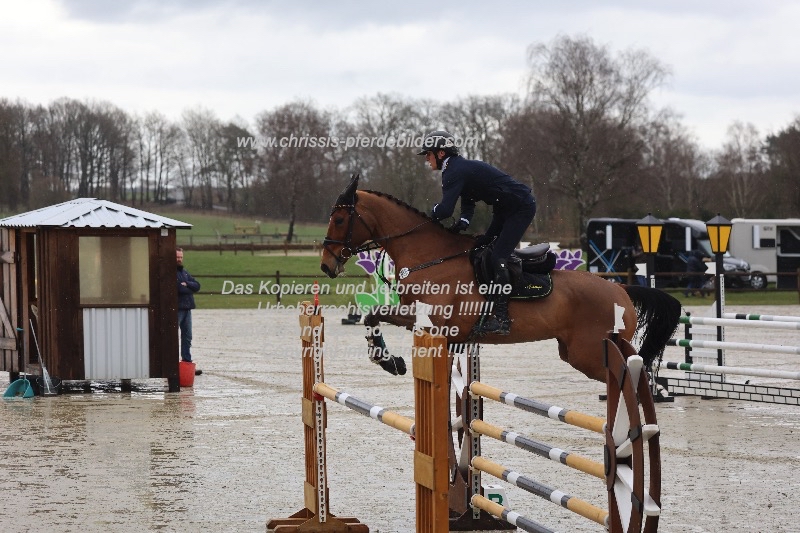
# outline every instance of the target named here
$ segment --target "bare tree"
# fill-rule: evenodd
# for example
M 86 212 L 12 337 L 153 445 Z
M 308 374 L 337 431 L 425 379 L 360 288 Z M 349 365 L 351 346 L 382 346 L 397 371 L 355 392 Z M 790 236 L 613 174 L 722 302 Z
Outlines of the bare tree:
M 737 121 L 729 127 L 726 141 L 716 159 L 718 168 L 717 177 L 734 216 L 741 217 L 753 217 L 758 213 L 766 198 L 764 183 L 765 174 L 768 166 L 766 156 L 757 129 L 751 124 L 744 124 Z
M 777 134 L 768 136 L 766 140 L 766 151 L 769 158 L 769 183 L 765 184 L 764 188 L 778 193 L 772 197 L 771 205 L 773 210 L 769 216 L 787 217 L 796 216 L 800 213 L 800 164 L 800 116 L 787 127 Z
M 4 204 L 15 211 L 20 202 L 27 203 L 27 196 L 29 192 L 29 159 L 28 155 L 30 143 L 25 105 L 19 103 L 13 104 L 5 100 L 0 100 L 0 204 Z
M 436 189 L 430 173 L 423 165 L 423 161 L 415 153 L 419 150 L 413 146 L 412 139 L 420 139 L 430 128 L 433 118 L 429 113 L 436 108 L 426 103 L 406 99 L 395 95 L 379 94 L 373 97 L 359 99 L 351 108 L 352 122 L 346 137 L 352 139 L 364 139 L 366 146 L 360 145 L 346 150 L 359 158 L 362 165 L 358 170 L 366 177 L 365 182 L 371 187 L 394 195 L 412 205 L 425 209 Z
M 519 98 L 515 95 L 496 95 L 484 96 L 471 95 L 443 105 L 439 114 L 440 119 L 455 136 L 464 140 L 465 144 L 460 151 L 467 158 L 478 159 L 499 165 L 501 146 L 503 141 L 501 132 L 508 119 L 519 111 L 520 103 Z
M 136 136 L 135 123 L 123 110 L 109 105 L 101 112 L 101 130 L 103 135 L 105 148 L 104 163 L 105 181 L 107 185 L 106 195 L 112 200 L 117 201 L 124 199 L 127 181 L 132 177 L 135 160 L 135 145 L 134 140 Z
M 638 190 L 640 191 L 638 204 L 643 204 L 643 210 L 652 211 L 663 211 L 672 215 L 694 217 L 701 216 L 699 206 L 704 200 L 704 173 L 707 166 L 707 161 L 697 144 L 689 135 L 676 114 L 670 110 L 663 110 L 641 129 L 644 142 L 643 158 Z
M 78 100 L 60 99 L 51 104 L 47 113 L 37 125 L 37 133 L 43 165 L 43 175 L 56 177 L 59 184 L 59 188 L 67 194 L 71 193 L 77 185 L 77 157 L 75 129 L 83 106 Z
M 652 90 L 662 84 L 669 71 L 655 59 L 644 51 L 629 50 L 614 57 L 606 47 L 597 45 L 587 37 L 573 38 L 562 36 L 557 38 L 548 46 L 541 44 L 529 48 L 530 77 L 529 84 L 529 103 L 533 107 L 547 113 L 538 115 L 542 120 L 538 126 L 544 130 L 540 138 L 548 144 L 542 148 L 547 157 L 547 174 L 540 176 L 554 189 L 572 200 L 576 208 L 578 226 L 583 229 L 595 206 L 620 191 L 617 185 L 633 172 L 640 161 L 643 144 L 636 128 L 646 120 L 649 112 L 647 98 Z
M 184 197 L 188 207 L 192 205 L 193 200 L 192 194 L 196 184 L 199 188 L 200 196 L 200 208 L 210 210 L 213 206 L 213 190 L 218 182 L 218 172 L 217 163 L 221 140 L 219 134 L 221 124 L 213 112 L 202 109 L 186 110 L 183 116 L 184 127 L 190 152 L 189 179 L 193 186 L 185 189 Z M 183 176 L 187 177 L 185 172 L 181 172 Z
M 147 114 L 141 122 L 138 135 L 139 155 L 139 180 L 142 193 L 140 203 L 150 200 L 157 202 L 165 202 L 172 174 L 176 173 L 177 163 L 175 156 L 175 146 L 179 141 L 182 133 L 179 127 L 171 122 L 163 115 L 157 112 L 152 112 Z
M 297 219 L 310 218 L 319 219 L 321 204 L 326 203 L 331 192 L 320 186 L 334 170 L 333 159 L 330 155 L 332 149 L 328 140 L 330 135 L 330 117 L 307 102 L 298 101 L 279 107 L 273 111 L 260 114 L 257 120 L 257 127 L 262 139 L 271 139 L 276 142 L 270 146 L 265 146 L 261 154 L 261 176 L 257 189 L 261 192 L 256 199 L 265 213 L 288 218 L 289 224 L 286 241 L 290 243 L 294 236 L 294 229 Z
M 533 223 L 533 229 L 536 234 L 544 235 L 551 240 L 561 240 L 561 236 L 574 233 L 573 228 L 572 203 L 550 185 L 546 178 L 551 172 L 550 157 L 550 141 L 547 137 L 546 129 L 541 127 L 542 122 L 550 119 L 550 112 L 527 105 L 509 117 L 501 129 L 502 140 L 499 159 L 501 168 L 532 189 L 537 203 L 537 213 Z
M 229 210 L 236 211 L 238 206 L 238 191 L 249 187 L 255 172 L 257 152 L 255 147 L 240 147 L 239 139 L 245 139 L 252 138 L 252 134 L 243 126 L 230 122 L 220 129 L 221 142 L 219 151 L 217 155 L 220 175 L 225 192 L 225 201 Z M 243 197 L 243 202 L 247 203 L 248 199 Z

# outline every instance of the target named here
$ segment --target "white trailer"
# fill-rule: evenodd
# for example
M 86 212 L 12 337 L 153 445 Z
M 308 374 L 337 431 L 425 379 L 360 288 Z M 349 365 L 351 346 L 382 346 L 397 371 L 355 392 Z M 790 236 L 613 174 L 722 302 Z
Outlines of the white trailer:
M 800 218 L 780 219 L 756 219 L 734 218 L 729 246 L 730 254 L 748 261 L 751 268 L 751 286 L 757 289 L 764 288 L 768 282 L 776 283 L 778 287 L 796 287 L 796 280 L 782 275 L 780 279 L 773 273 L 780 272 L 795 272 L 800 264 Z

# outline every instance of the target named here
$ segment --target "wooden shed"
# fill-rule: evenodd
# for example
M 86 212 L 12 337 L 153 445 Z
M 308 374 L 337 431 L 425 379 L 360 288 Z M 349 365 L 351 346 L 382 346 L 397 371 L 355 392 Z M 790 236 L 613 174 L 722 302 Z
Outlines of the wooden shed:
M 63 380 L 123 380 L 166 377 L 170 391 L 179 390 L 176 261 L 176 229 L 192 227 L 185 223 L 103 200 L 80 198 L 0 220 L 0 370 L 10 372 L 12 380 L 39 364 L 34 337 L 35 333 L 45 367 L 51 376 Z

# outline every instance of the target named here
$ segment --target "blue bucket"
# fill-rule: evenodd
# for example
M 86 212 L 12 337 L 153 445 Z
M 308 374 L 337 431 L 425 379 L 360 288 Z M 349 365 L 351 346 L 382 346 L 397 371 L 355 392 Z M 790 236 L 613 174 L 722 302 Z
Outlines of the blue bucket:
M 4 398 L 13 398 L 17 397 L 28 398 L 32 398 L 35 394 L 30 382 L 27 378 L 20 378 L 11 383 L 3 395 Z

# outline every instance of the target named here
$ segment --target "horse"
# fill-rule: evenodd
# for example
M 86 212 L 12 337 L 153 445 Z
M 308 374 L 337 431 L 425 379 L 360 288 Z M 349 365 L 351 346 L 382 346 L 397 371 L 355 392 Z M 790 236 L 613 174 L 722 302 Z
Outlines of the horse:
M 472 331 L 477 315 L 459 312 L 464 309 L 474 309 L 487 300 L 478 285 L 469 256 L 476 243 L 473 236 L 453 233 L 436 220 L 391 195 L 370 190 L 358 190 L 359 176 L 355 175 L 332 207 L 321 259 L 321 270 L 332 279 L 344 273 L 345 264 L 350 257 L 362 251 L 383 248 L 394 262 L 400 305 L 370 309 L 364 321 L 370 332 L 370 348 L 385 347 L 382 337 L 374 333 L 381 321 L 415 330 L 415 303 L 429 304 L 431 331 L 445 336 L 451 346 L 473 341 Z M 635 334 L 640 342 L 639 352 L 648 368 L 662 355 L 667 342 L 678 326 L 681 307 L 677 299 L 659 289 L 614 283 L 586 271 L 554 270 L 551 275 L 553 287 L 550 295 L 536 300 L 511 300 L 508 311 L 513 324 L 507 336 L 487 334 L 479 342 L 490 344 L 507 344 L 556 339 L 560 358 L 591 379 L 605 382 L 602 341 L 616 325 L 615 305 L 621 307 L 624 325 L 618 335 L 631 342 Z M 400 357 L 385 356 L 381 366 L 393 374 L 404 374 L 405 366 Z

